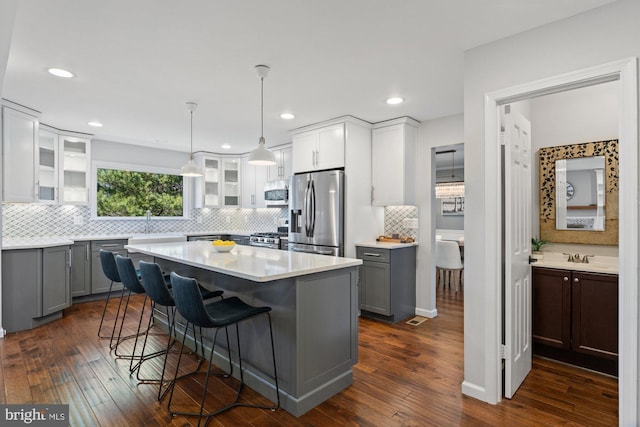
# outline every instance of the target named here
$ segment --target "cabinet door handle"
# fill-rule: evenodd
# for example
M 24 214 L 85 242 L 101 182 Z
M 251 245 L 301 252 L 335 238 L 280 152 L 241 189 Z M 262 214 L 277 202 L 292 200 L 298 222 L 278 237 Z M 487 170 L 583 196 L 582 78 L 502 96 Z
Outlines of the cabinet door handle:
M 368 253 L 366 252 L 362 254 L 365 256 L 381 257 L 380 256 L 380 254 L 374 253 Z
M 569 281 L 569 278 L 565 276 L 563 279 L 564 283 L 565 282 Z
M 318 166 L 319 162 L 319 150 L 314 151 L 316 152 L 316 166 Z
M 574 278 L 574 283 L 578 283 L 579 282 L 579 278 L 575 277 L 577 278 Z
M 68 267 L 71 268 L 72 266 L 72 250 L 73 249 L 69 248 L 68 253 Z
M 89 260 L 90 258 L 90 246 L 88 243 L 86 246 L 86 260 Z

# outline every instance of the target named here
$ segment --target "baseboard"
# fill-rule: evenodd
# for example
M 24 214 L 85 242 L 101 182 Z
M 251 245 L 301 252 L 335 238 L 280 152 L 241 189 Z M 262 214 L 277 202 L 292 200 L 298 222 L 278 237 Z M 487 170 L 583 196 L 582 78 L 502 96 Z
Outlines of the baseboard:
M 467 396 L 475 398 L 484 402 L 493 403 L 488 400 L 487 401 L 486 388 L 470 383 L 466 381 L 463 381 L 461 388 L 462 393 Z
M 430 318 L 433 318 L 437 316 L 437 309 L 429 310 L 417 308 L 415 310 L 415 314 L 419 316 Z

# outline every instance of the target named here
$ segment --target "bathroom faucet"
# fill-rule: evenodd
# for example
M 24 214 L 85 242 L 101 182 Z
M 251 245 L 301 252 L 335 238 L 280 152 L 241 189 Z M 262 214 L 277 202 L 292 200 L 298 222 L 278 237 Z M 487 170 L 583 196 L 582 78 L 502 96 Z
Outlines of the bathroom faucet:
M 573 254 L 563 253 L 564 255 L 568 255 L 568 262 L 579 263 L 589 263 L 589 257 L 594 257 L 594 255 L 585 255 L 581 258 L 579 253 Z
M 147 209 L 146 213 L 146 220 L 145 229 L 145 233 L 149 233 L 150 231 L 150 230 L 151 211 Z

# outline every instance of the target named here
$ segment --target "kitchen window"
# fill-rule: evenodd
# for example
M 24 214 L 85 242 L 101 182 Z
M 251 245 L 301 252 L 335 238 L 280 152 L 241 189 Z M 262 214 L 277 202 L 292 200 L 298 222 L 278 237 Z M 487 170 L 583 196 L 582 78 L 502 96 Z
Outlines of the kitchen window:
M 96 218 L 123 219 L 139 219 L 146 216 L 148 210 L 151 217 L 187 219 L 185 179 L 179 175 L 179 170 L 167 169 L 143 166 L 95 162 L 93 167 L 94 187 L 92 193 L 92 210 Z

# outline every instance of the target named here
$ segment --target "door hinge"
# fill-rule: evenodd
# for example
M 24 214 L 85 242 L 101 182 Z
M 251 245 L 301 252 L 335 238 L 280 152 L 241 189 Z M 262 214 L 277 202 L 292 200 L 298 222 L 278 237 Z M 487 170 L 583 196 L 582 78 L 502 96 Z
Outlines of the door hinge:
M 501 344 L 500 349 L 500 358 L 506 360 L 510 360 L 510 352 L 508 347 L 503 344 Z

